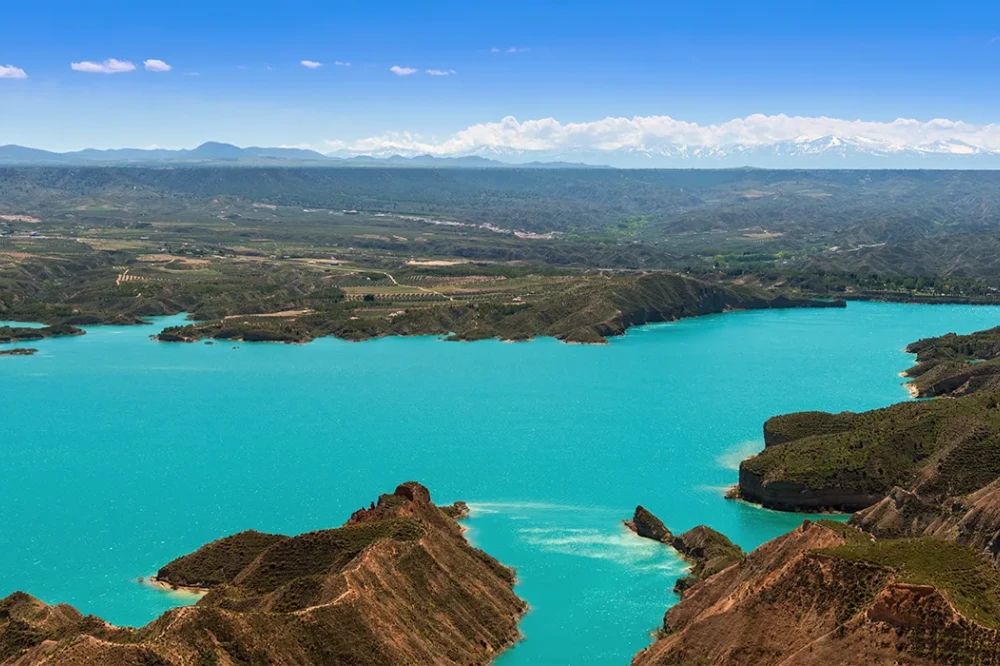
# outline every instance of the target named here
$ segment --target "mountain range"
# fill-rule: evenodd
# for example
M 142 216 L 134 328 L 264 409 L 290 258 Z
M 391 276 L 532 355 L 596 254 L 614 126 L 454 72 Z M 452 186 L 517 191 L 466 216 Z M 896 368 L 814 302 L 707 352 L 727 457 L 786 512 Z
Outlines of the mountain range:
M 1000 169 L 1000 151 L 992 151 L 957 140 L 938 141 L 914 147 L 899 146 L 860 137 L 823 136 L 800 138 L 763 144 L 695 145 L 663 144 L 651 147 L 631 147 L 608 150 L 577 148 L 562 150 L 521 150 L 504 147 L 481 147 L 463 155 L 437 156 L 391 148 L 364 154 L 341 152 L 325 154 L 311 149 L 279 147 L 239 147 L 228 143 L 208 142 L 193 149 L 89 149 L 61 153 L 14 145 L 0 146 L 0 165 L 128 165 L 343 166 L 505 168 L 571 168 L 604 167 L 627 168 L 737 168 L 741 167 L 847 169 Z
M 361 166 L 491 168 L 515 166 L 535 168 L 588 167 L 593 165 L 555 161 L 540 162 L 523 160 L 515 165 L 502 161 L 474 155 L 450 157 L 438 157 L 430 155 L 401 155 L 393 153 L 382 155 L 348 155 L 324 154 L 310 149 L 278 147 L 239 147 L 228 143 L 206 142 L 193 149 L 180 150 L 127 148 L 119 149 L 88 149 L 62 153 L 10 144 L 0 147 L 0 165 L 22 166 L 109 165 L 138 165 L 217 166 L 222 165 L 245 166 Z

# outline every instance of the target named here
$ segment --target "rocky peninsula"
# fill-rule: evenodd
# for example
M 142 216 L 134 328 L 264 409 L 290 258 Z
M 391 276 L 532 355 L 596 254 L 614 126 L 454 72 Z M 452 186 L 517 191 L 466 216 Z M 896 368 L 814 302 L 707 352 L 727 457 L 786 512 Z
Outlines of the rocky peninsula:
M 903 373 L 911 380 L 910 387 L 916 397 L 935 397 L 944 396 L 955 397 L 979 391 L 1000 390 L 1000 326 L 967 335 L 947 334 L 943 336 L 923 339 L 909 345 L 906 351 L 916 355 L 917 364 Z
M 882 502 L 892 492 L 895 500 L 882 506 L 883 514 L 893 502 L 914 509 L 913 493 L 936 506 L 946 502 L 964 506 L 976 503 L 968 498 L 1000 477 L 1000 333 L 1000 327 L 962 336 L 953 334 L 921 340 L 908 346 L 907 351 L 916 354 L 917 364 L 905 373 L 916 396 L 941 398 L 936 400 L 902 403 L 863 413 L 800 412 L 771 418 L 763 425 L 765 451 L 740 463 L 738 497 L 773 509 L 789 511 L 859 511 Z
M 775 417 L 764 426 L 768 443 L 763 452 L 742 462 L 739 475 L 739 497 L 773 509 L 792 511 L 858 511 L 879 502 L 896 486 L 934 497 L 938 502 L 945 497 L 973 492 L 1000 476 L 1000 413 L 997 409 L 999 396 L 992 392 L 980 392 L 956 399 L 900 403 L 886 408 L 860 413 L 825 414 L 812 412 Z
M 632 519 L 624 521 L 625 525 L 639 536 L 661 542 L 674 548 L 681 557 L 691 564 L 690 575 L 679 579 L 675 585 L 675 591 L 679 594 L 699 581 L 743 560 L 745 555 L 740 547 L 732 543 L 726 536 L 715 530 L 704 525 L 698 526 L 676 537 L 657 517 L 641 505 L 636 508 Z
M 207 593 L 196 605 L 173 609 L 140 629 L 116 627 L 65 605 L 50 606 L 20 591 L 0 601 L 0 664 L 7 666 L 51 665 L 179 666 L 193 664 L 345 664 L 377 666 L 423 664 L 456 665 L 486 664 L 519 638 L 517 624 L 527 605 L 513 593 L 514 572 L 468 543 L 455 519 L 432 503 L 427 488 L 411 481 L 354 513 L 343 527 L 290 537 L 248 531 L 215 541 L 162 567 L 156 579 L 166 586 L 203 589 Z
M 665 614 L 661 638 L 635 656 L 632 666 L 659 666 L 687 664 L 714 664 L 727 666 L 901 664 L 1000 664 L 1000 569 L 965 545 L 931 539 L 875 540 L 861 531 L 836 522 L 806 522 L 799 528 L 760 546 L 741 561 L 699 581 L 684 593 L 682 600 Z
M 790 297 L 766 290 L 739 285 L 715 285 L 676 273 L 652 272 L 643 275 L 610 277 L 599 282 L 568 283 L 563 288 L 537 300 L 501 303 L 492 302 L 450 303 L 418 308 L 404 307 L 392 313 L 392 317 L 377 316 L 365 310 L 348 306 L 296 313 L 285 317 L 248 315 L 233 315 L 210 321 L 166 328 L 157 337 L 162 342 L 192 342 L 207 338 L 231 340 L 299 343 L 326 336 L 357 341 L 392 335 L 442 335 L 457 341 L 488 339 L 525 340 L 543 335 L 574 343 L 606 343 L 608 338 L 622 335 L 632 326 L 725 312 L 730 310 L 846 307 L 845 301 Z

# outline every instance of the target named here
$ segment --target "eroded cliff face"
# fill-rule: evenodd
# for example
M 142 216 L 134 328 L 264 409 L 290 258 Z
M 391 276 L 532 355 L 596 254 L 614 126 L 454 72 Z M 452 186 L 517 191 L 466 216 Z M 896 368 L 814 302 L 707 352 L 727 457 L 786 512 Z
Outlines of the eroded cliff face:
M 1000 664 L 999 632 L 964 617 L 941 590 L 931 585 L 917 585 L 901 580 L 896 568 L 840 555 L 840 548 L 856 542 L 864 545 L 868 537 L 849 528 L 805 522 L 802 527 L 757 548 L 742 563 L 729 567 L 694 585 L 665 616 L 663 637 L 634 657 L 633 666 L 708 664 L 719 666 L 806 665 L 915 664 Z
M 861 491 L 846 484 L 832 484 L 825 487 L 811 487 L 807 484 L 779 479 L 771 479 L 742 464 L 739 473 L 739 498 L 777 511 L 819 512 L 830 511 L 853 512 L 866 508 L 879 501 L 884 495 L 878 492 L 873 493 Z
M 487 663 L 519 637 L 517 623 L 527 606 L 513 592 L 514 572 L 467 543 L 457 523 L 432 503 L 426 487 L 407 482 L 369 508 L 357 511 L 343 527 L 290 537 L 248 532 L 215 542 L 164 567 L 157 577 L 165 584 L 205 587 L 210 592 L 194 606 L 173 609 L 141 629 L 118 628 L 64 606 L 49 606 L 21 592 L 0 601 L 0 664 L 6 666 L 55 665 L 163 666 L 265 664 L 341 664 L 362 665 L 420 664 L 463 665 Z
M 764 429 L 767 448 L 740 464 L 739 497 L 770 508 L 789 511 L 821 511 L 829 509 L 850 512 L 862 510 L 882 500 L 897 485 L 937 501 L 974 492 L 1000 477 L 1000 393 L 981 391 L 960 398 L 902 403 L 863 413 L 840 413 L 805 412 L 769 419 Z
M 941 501 L 924 497 L 901 488 L 896 488 L 885 498 L 871 507 L 852 516 L 850 523 L 880 538 L 931 537 L 951 541 L 969 546 L 1000 565 L 1000 479 L 974 493 Z

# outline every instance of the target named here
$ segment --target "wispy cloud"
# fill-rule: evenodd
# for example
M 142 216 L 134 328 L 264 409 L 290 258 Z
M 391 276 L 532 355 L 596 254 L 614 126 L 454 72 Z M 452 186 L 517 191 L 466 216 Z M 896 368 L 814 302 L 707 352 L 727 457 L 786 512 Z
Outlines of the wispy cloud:
M 99 63 L 90 61 L 75 62 L 71 63 L 71 69 L 78 72 L 110 74 L 131 72 L 136 69 L 135 65 L 129 61 L 124 61 L 111 58 Z
M 299 63 L 304 67 L 311 69 L 316 69 L 322 67 L 322 63 L 317 61 L 307 60 L 303 60 Z
M 451 69 L 449 70 L 433 69 L 429 69 L 425 72 L 432 76 L 448 76 L 456 74 L 455 70 Z
M 784 142 L 849 142 L 887 155 L 904 150 L 962 155 L 980 152 L 1000 152 L 1000 124 L 980 125 L 944 119 L 923 121 L 902 118 L 889 122 L 798 116 L 757 114 L 717 124 L 702 124 L 661 116 L 610 117 L 589 122 L 563 123 L 553 118 L 520 121 L 512 116 L 499 121 L 475 124 L 444 138 L 431 138 L 408 132 L 396 132 L 354 141 L 328 141 L 330 149 L 359 154 L 389 152 L 405 154 L 463 155 L 508 150 L 524 152 L 537 151 L 598 151 L 632 150 L 666 154 L 694 154 L 699 150 L 733 146 L 764 147 Z
M 146 70 L 154 72 L 165 72 L 169 71 L 173 68 L 164 61 L 157 59 L 146 59 L 143 63 Z
M 26 72 L 22 69 L 9 64 L 5 66 L 0 64 L 0 79 L 23 79 L 27 78 Z
M 504 49 L 497 47 L 492 47 L 491 50 L 492 53 L 504 53 L 511 54 L 529 52 L 531 49 L 527 47 L 516 47 L 512 46 Z
M 347 61 L 336 61 L 333 63 L 337 66 L 346 67 L 350 67 L 351 63 Z
M 399 76 L 408 76 L 417 73 L 418 71 L 417 69 L 408 67 L 395 66 L 390 67 L 389 71 Z

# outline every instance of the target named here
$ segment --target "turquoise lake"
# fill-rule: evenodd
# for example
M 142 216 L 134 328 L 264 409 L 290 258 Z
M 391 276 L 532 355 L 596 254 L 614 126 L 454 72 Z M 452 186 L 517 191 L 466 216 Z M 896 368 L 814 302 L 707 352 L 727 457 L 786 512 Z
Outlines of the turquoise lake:
M 798 410 L 864 410 L 909 399 L 898 374 L 912 363 L 903 346 L 924 336 L 979 330 L 1000 324 L 1000 308 L 853 303 L 843 309 L 739 312 L 638 328 L 604 346 L 567 345 L 556 341 L 448 343 L 431 337 L 382 339 L 357 344 L 327 338 L 302 346 L 263 344 L 164 344 L 148 339 L 173 317 L 145 327 L 90 327 L 83 337 L 38 341 L 34 357 L 0 357 L 3 398 L 0 446 L 0 597 L 20 588 L 50 603 L 65 602 L 118 624 L 140 625 L 187 599 L 137 583 L 170 560 L 221 536 L 249 528 L 289 534 L 341 525 L 352 511 L 411 478 L 426 484 L 438 503 L 466 499 L 475 511 L 467 524 L 472 541 L 518 571 L 518 592 L 532 607 L 521 624 L 525 639 L 496 662 L 502 666 L 627 664 L 676 599 L 670 588 L 685 566 L 667 547 L 631 535 L 620 523 L 641 502 L 676 531 L 707 523 L 749 549 L 801 523 L 803 515 L 780 514 L 723 499 L 740 459 L 762 448 L 761 425 L 771 415 Z

